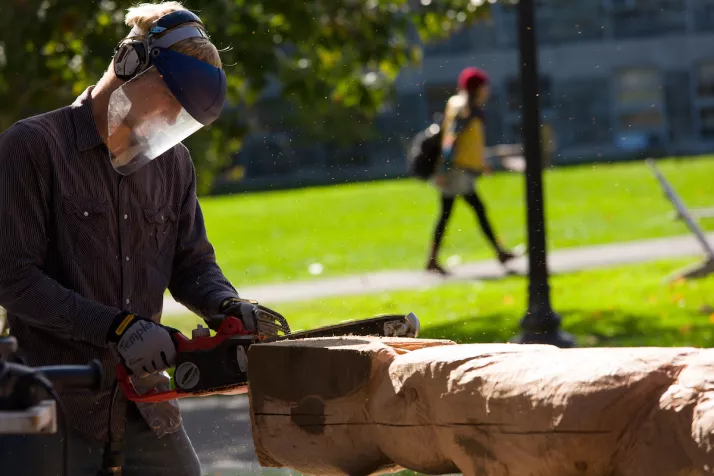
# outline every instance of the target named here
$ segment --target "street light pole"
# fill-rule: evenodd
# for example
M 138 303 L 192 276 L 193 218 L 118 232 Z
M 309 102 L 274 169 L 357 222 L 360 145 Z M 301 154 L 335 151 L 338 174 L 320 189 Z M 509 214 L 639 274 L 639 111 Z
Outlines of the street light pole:
M 526 164 L 525 175 L 527 206 L 528 249 L 529 269 L 528 309 L 520 324 L 523 332 L 512 341 L 518 343 L 552 344 L 561 347 L 575 347 L 574 337 L 560 330 L 561 318 L 551 307 L 546 247 L 546 240 L 542 183 L 542 158 L 539 97 L 539 82 L 535 28 L 534 0 L 518 0 L 518 25 L 522 106 L 522 134 Z

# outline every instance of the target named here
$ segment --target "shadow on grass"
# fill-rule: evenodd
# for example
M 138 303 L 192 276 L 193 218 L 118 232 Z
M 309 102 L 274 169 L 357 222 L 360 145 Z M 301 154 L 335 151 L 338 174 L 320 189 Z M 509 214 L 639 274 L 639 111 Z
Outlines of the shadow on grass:
M 559 310 L 563 321 L 563 330 L 575 335 L 579 347 L 637 347 L 644 346 L 667 347 L 714 347 L 714 328 L 707 318 L 701 317 L 668 321 L 657 315 L 634 315 L 616 311 L 603 311 L 595 314 L 578 310 Z M 450 339 L 460 343 L 505 343 L 520 332 L 519 319 L 507 318 L 498 314 L 483 314 L 476 316 L 466 316 L 462 319 L 424 328 L 420 336 L 426 338 Z

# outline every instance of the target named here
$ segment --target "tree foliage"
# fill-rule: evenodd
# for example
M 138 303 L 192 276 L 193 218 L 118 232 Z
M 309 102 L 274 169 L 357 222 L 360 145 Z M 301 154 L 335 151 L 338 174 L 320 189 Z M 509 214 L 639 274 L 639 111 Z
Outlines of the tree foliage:
M 421 0 L 421 3 L 407 0 L 186 0 L 184 5 L 198 14 L 206 24 L 214 43 L 219 48 L 229 80 L 229 101 L 232 106 L 213 126 L 200 131 L 187 140 L 200 173 L 202 189 L 206 190 L 211 180 L 211 172 L 221 165 L 238 148 L 247 128 L 247 122 L 243 120 L 266 87 L 278 84 L 283 98 L 292 102 L 303 117 L 310 118 L 310 132 L 319 135 L 321 126 L 334 127 L 331 117 L 358 117 L 368 122 L 388 97 L 400 69 L 420 62 L 420 43 L 442 38 L 487 12 L 484 0 Z M 0 12 L 0 130 L 4 130 L 18 119 L 69 104 L 83 89 L 97 81 L 110 63 L 116 43 L 129 32 L 123 21 L 124 12 L 135 2 L 114 0 L 4 0 Z

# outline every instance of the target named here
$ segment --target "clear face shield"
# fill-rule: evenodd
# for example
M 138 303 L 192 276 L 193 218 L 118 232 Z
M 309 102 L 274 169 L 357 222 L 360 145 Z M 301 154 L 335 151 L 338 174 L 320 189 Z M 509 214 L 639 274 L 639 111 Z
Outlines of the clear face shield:
M 108 109 L 108 146 L 112 165 L 117 172 L 123 175 L 128 175 L 145 165 L 202 128 L 203 124 L 190 115 L 171 91 L 156 68 L 152 66 L 114 91 L 110 97 Z

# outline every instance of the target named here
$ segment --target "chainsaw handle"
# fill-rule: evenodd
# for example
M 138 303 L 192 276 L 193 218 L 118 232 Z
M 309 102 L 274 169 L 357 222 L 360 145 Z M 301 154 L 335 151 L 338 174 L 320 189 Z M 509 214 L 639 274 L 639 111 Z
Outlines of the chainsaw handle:
M 117 364 L 116 377 L 123 389 L 125 388 L 124 383 L 130 383 L 130 376 L 134 374 L 130 369 L 123 364 L 123 358 L 121 362 Z M 178 353 L 180 350 L 180 346 L 185 342 L 190 340 L 176 329 L 168 326 L 162 326 L 168 331 L 173 343 Z

